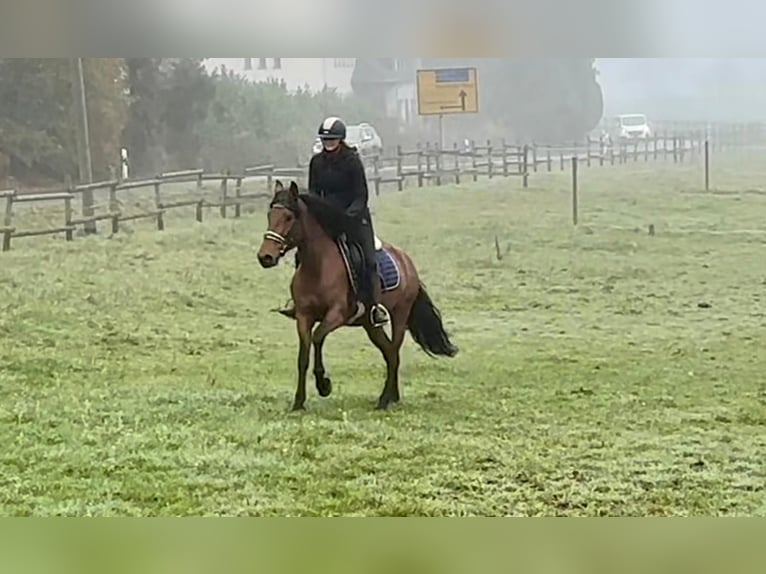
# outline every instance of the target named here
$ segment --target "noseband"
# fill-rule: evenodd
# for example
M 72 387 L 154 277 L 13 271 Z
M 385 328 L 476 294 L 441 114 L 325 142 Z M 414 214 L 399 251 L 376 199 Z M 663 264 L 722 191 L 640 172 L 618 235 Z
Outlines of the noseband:
M 268 230 L 264 234 L 264 240 L 271 240 L 279 244 L 281 248 L 280 251 L 280 255 L 284 255 L 288 250 L 288 239 L 273 231 Z

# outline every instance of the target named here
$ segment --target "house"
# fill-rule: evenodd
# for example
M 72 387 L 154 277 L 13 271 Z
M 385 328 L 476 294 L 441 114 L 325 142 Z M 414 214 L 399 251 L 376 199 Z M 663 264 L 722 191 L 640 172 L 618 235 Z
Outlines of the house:
M 313 92 L 320 91 L 326 86 L 335 89 L 342 94 L 350 94 L 352 90 L 351 85 L 351 79 L 356 59 L 352 58 L 207 58 L 205 62 L 206 67 L 211 71 L 224 68 L 234 72 L 255 82 L 261 82 L 271 80 L 284 81 L 288 90 L 307 89 Z
M 400 58 L 357 58 L 351 82 L 354 93 L 365 99 L 378 109 L 384 111 L 385 115 L 403 125 L 411 125 L 419 121 L 417 102 L 417 81 L 416 76 L 417 70 L 421 65 L 421 60 L 417 58 L 404 59 Z

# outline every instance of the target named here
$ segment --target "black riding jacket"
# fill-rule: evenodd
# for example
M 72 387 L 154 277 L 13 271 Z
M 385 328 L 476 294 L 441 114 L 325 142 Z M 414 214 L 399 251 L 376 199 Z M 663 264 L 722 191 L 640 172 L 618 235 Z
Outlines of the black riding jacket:
M 354 219 L 369 221 L 370 215 L 368 204 L 369 195 L 365 171 L 357 150 L 341 144 L 341 148 L 332 152 L 323 151 L 316 154 L 311 158 L 309 166 L 308 183 L 309 192 L 319 195 L 328 202 L 342 210 L 348 216 Z

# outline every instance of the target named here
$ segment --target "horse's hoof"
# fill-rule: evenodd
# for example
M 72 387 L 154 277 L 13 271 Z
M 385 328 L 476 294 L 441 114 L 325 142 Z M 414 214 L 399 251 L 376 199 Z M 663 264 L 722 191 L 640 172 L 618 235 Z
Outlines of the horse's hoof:
M 294 404 L 291 409 L 290 411 L 291 413 L 300 412 L 304 412 L 306 409 L 304 405 L 300 404 Z
M 388 397 L 379 399 L 376 409 L 377 410 L 386 411 L 389 407 L 391 402 L 392 402 Z
M 317 380 L 316 386 L 319 396 L 325 398 L 329 396 L 332 392 L 332 384 L 330 378 L 326 377 Z

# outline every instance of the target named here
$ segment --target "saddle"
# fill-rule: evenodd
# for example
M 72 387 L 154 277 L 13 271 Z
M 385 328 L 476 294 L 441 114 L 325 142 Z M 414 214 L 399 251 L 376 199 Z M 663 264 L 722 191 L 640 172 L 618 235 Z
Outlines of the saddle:
M 346 268 L 352 290 L 356 294 L 358 293 L 362 274 L 366 268 L 363 251 L 358 243 L 349 241 L 345 233 L 338 236 L 337 243 Z M 398 287 L 400 282 L 400 271 L 397 264 L 389 252 L 383 248 L 383 242 L 375 235 L 374 240 L 374 247 L 378 273 L 381 283 L 381 291 L 384 292 L 392 290 Z

